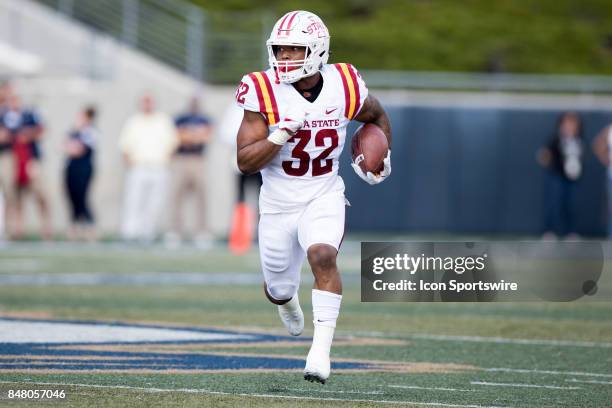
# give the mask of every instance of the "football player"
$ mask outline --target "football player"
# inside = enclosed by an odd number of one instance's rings
[[[328,64],[330,36],[324,22],[315,14],[305,11],[291,11],[277,21],[267,42],[270,68],[262,72],[254,72],[244,76],[236,92],[237,104],[245,110],[237,137],[237,161],[241,172],[248,174],[261,171],[263,182],[260,193],[259,247],[265,294],[270,301],[277,305],[280,318],[291,335],[301,335],[305,321],[298,300],[300,272],[304,259],[308,259],[315,280],[312,296],[314,332],[312,345],[307,357],[304,372],[304,379],[325,383],[330,373],[330,350],[342,299],[342,285],[336,262],[337,255],[344,233],[345,211],[344,182],[338,174],[339,158],[345,142],[347,124],[352,120],[379,125],[391,145],[391,131],[388,117],[378,100],[370,94],[357,70],[350,63]],[[384,162],[384,170],[377,174],[365,173],[353,162],[352,167],[363,180],[370,184],[378,184],[391,174],[390,151]]]

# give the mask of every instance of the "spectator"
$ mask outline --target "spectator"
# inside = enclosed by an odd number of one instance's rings
[[[608,219],[607,234],[609,239],[612,239],[612,124],[599,131],[600,132],[593,141],[593,149],[596,156],[599,160],[608,170],[607,184],[608,200]]]
[[[232,148],[233,167],[235,171],[237,180],[238,192],[232,216],[228,242],[230,250],[235,254],[240,255],[246,253],[250,248],[256,233],[257,218],[256,199],[254,205],[250,206],[247,202],[247,196],[246,191],[249,185],[255,191],[257,198],[262,184],[261,173],[249,174],[244,174],[239,171],[237,163],[236,146],[237,135],[242,119],[244,112],[240,107],[235,104],[231,104],[226,110],[223,116],[219,130],[219,134],[220,138],[224,143]]]
[[[41,235],[43,239],[50,239],[52,235],[50,213],[45,190],[45,184],[41,164],[41,155],[39,143],[45,130],[38,115],[32,110],[23,108],[20,98],[14,94],[8,96],[7,109],[2,116],[3,127],[7,129],[10,134],[14,164],[14,188],[15,204],[13,220],[14,224],[13,236],[17,239],[23,238],[24,232],[24,223],[23,219],[24,201],[27,193],[31,192],[35,197],[41,217]]]
[[[155,237],[157,226],[164,204],[168,180],[168,166],[172,155],[178,143],[175,127],[170,117],[163,113],[156,111],[153,96],[146,94],[140,99],[140,111],[127,120],[121,132],[119,146],[128,169],[126,178],[121,232],[124,239],[151,242]]]
[[[87,107],[79,113],[75,127],[70,133],[65,145],[65,149],[67,156],[67,162],[65,176],[66,190],[71,206],[71,227],[68,235],[71,240],[80,239],[95,240],[94,218],[88,204],[87,196],[94,171],[93,164],[93,158],[99,134],[94,125],[96,110],[92,107]]]
[[[552,239],[559,237],[576,238],[575,219],[575,185],[582,175],[583,159],[582,119],[577,112],[565,112],[559,116],[555,130],[545,147],[541,148],[538,155],[539,163],[547,169],[545,193],[545,226],[544,239]]]
[[[9,82],[5,82],[0,85],[0,240],[4,238],[6,233],[8,221],[14,219],[11,213],[14,203],[14,193],[15,189],[14,182],[14,165],[12,151],[12,139],[11,134],[8,129],[4,126],[3,119],[5,113],[8,109],[8,100],[13,91]]]
[[[186,199],[189,193],[193,194],[196,204],[196,222],[195,241],[198,246],[207,246],[210,242],[210,235],[206,227],[205,184],[206,186],[205,161],[206,145],[210,142],[211,130],[210,121],[201,111],[199,98],[194,97],[190,102],[187,112],[178,116],[175,121],[178,132],[179,144],[172,161],[173,190],[172,197],[172,214],[171,229],[166,238],[167,244],[179,244],[185,235],[183,220],[183,210]]]

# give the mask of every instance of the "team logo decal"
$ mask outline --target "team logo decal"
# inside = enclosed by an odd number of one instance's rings
[[[0,318],[0,372],[14,371],[67,372],[106,371],[113,372],[182,372],[187,373],[241,371],[260,371],[277,372],[281,370],[302,370],[305,356],[266,354],[266,350],[310,344],[311,339],[204,328],[163,326],[139,324]],[[441,367],[432,368],[421,363],[411,365],[386,362],[339,359],[332,363],[334,370],[349,371],[400,371],[427,372],[433,369],[440,371]],[[240,347],[258,348],[262,353],[240,353]],[[467,367],[447,365],[442,371],[463,370]],[[340,339],[337,345],[354,344]],[[371,339],[361,344],[373,344]]]

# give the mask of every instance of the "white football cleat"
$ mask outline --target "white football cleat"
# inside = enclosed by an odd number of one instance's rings
[[[293,336],[299,336],[303,332],[304,326],[304,316],[301,308],[299,304],[298,294],[296,293],[290,301],[282,305],[278,305],[278,312],[282,322],[288,331]]]
[[[323,326],[315,321],[313,338],[313,342],[307,357],[304,372],[304,379],[313,382],[318,382],[324,385],[330,374],[330,351],[335,328],[336,327]]]
[[[326,353],[325,350],[311,348],[307,357],[304,372],[304,379],[311,382],[318,382],[324,385],[330,374],[330,360],[329,353]]]

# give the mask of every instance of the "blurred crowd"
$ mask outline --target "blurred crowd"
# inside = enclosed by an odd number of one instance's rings
[[[579,238],[577,231],[577,221],[580,215],[577,211],[577,186],[583,175],[585,148],[586,150],[583,120],[579,112],[569,111],[561,113],[547,142],[538,152],[537,158],[540,165],[546,169],[545,185],[543,234],[542,238],[546,240],[563,239],[573,240]],[[608,221],[607,236],[612,239],[612,124],[601,130],[599,134],[593,140],[592,149],[602,165],[608,169],[607,185],[608,197]]]
[[[46,192],[44,174],[41,170],[42,155],[39,144],[44,133],[44,124],[36,112],[23,106],[21,99],[15,92],[10,83],[6,82],[0,85],[0,186],[2,190],[2,205],[5,214],[3,227],[7,229],[11,237],[15,239],[21,239],[24,235],[24,200],[31,195],[36,201],[41,219],[41,236],[46,239],[51,238],[52,234],[49,206]]]
[[[188,238],[200,246],[207,246],[212,242],[206,223],[205,192],[206,173],[205,168],[206,147],[210,141],[212,132],[210,120],[201,110],[199,98],[194,97],[189,101],[187,109],[175,118],[158,110],[153,95],[145,94],[139,100],[137,112],[130,116],[122,128],[119,138],[119,148],[127,170],[125,175],[120,232],[122,240],[148,243],[158,238],[165,207],[169,203],[171,222],[162,239],[175,246]],[[44,155],[39,146],[45,134],[45,124],[36,111],[23,105],[19,96],[9,82],[0,84],[0,215],[0,238],[20,240],[25,238],[24,208],[26,199],[35,199],[40,219],[40,237],[46,240],[62,236],[53,231],[47,191],[47,181],[41,165]],[[97,144],[102,136],[96,125],[97,111],[95,106],[85,106],[78,114],[71,129],[67,129],[63,147],[65,158],[63,182],[71,223],[64,235],[71,240],[95,240],[99,237],[95,227],[95,213],[90,204],[90,187],[96,175],[95,157]],[[193,196],[195,204],[195,226],[185,229],[186,201]]]
[[[146,94],[140,99],[139,111],[129,118],[123,127],[119,139],[119,147],[127,167],[121,228],[121,237],[127,241],[151,242],[157,237],[157,229],[165,204],[165,199],[170,193],[171,201],[171,226],[165,237],[166,242],[171,245],[179,244],[185,236],[183,213],[185,201],[189,194],[193,194],[196,202],[196,229],[193,238],[198,245],[206,245],[212,239],[206,228],[205,187],[205,157],[206,145],[210,142],[211,130],[210,120],[201,112],[198,98],[194,98],[190,101],[188,110],[180,115],[174,120],[166,114],[157,110],[152,95]]]
[[[199,98],[195,97],[188,101],[186,109],[174,118],[157,109],[154,97],[147,93],[140,96],[136,111],[125,121],[119,136],[118,147],[126,168],[119,235],[124,241],[146,243],[162,238],[167,245],[176,246],[188,239],[199,246],[207,246],[213,241],[206,222],[206,155],[212,132],[210,119],[202,112]],[[0,238],[18,240],[25,238],[24,206],[27,200],[33,200],[40,218],[38,236],[45,240],[64,236],[71,240],[98,240],[95,211],[90,204],[90,187],[96,175],[95,157],[97,144],[102,136],[96,125],[97,111],[95,106],[84,106],[77,115],[71,129],[67,129],[63,147],[65,158],[63,181],[65,196],[71,222],[68,231],[53,231],[47,189],[48,179],[41,165],[44,155],[40,145],[45,135],[45,122],[35,110],[24,105],[10,82],[0,83],[0,215]],[[612,125],[604,128],[593,140],[592,146],[586,145],[582,117],[578,112],[568,111],[560,114],[555,124],[551,124],[551,135],[537,153],[537,161],[545,171],[544,204],[542,222],[542,238],[547,239],[578,239],[577,185],[583,175],[585,149],[592,148],[597,158],[608,170],[608,236],[612,238]],[[229,233],[230,247],[239,254],[251,244],[256,215],[252,205],[246,205],[245,187],[251,184],[256,191],[262,183],[259,175],[247,176],[239,174],[237,178],[238,196]],[[221,121],[219,138],[228,145],[235,145],[235,137],[242,115],[241,110],[232,105]],[[195,214],[186,214],[186,201],[192,198],[195,203]],[[162,236],[159,231],[165,217],[169,223]],[[186,229],[186,218],[192,221]]]

